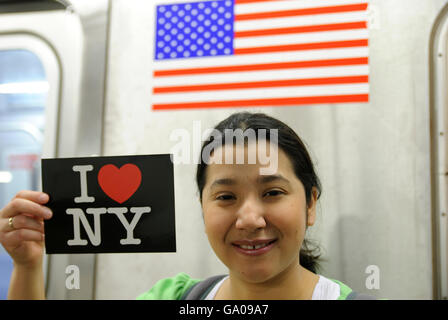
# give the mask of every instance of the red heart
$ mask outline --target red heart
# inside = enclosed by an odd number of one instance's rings
[[[113,164],[104,165],[99,171],[98,176],[98,181],[101,188],[107,196],[108,195],[112,199],[121,204],[130,198],[138,189],[141,183],[141,171],[136,165],[127,163],[119,169]]]

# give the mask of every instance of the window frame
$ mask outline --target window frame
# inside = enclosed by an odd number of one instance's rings
[[[53,48],[43,39],[38,36],[28,33],[0,33],[0,51],[19,50],[25,50],[35,54],[40,61],[45,71],[46,80],[49,84],[49,88],[47,95],[44,112],[45,121],[45,125],[42,143],[41,157],[55,157],[58,132],[58,107],[60,99],[61,77],[61,68],[57,54]],[[44,254],[43,264],[44,274],[44,283],[47,284],[48,274],[48,269],[49,265],[47,255]],[[23,131],[38,139],[35,133],[23,130],[16,126],[10,126],[9,131]],[[39,191],[43,187],[39,183]]]

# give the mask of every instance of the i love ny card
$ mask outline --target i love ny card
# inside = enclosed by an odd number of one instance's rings
[[[53,217],[45,222],[45,241],[46,253],[109,253],[132,252],[176,252],[174,197],[174,183],[173,166],[169,154],[155,155],[46,159],[42,159],[42,190],[50,195],[50,200],[47,205],[53,212]]]

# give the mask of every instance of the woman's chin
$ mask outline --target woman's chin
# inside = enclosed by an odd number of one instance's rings
[[[252,269],[240,270],[238,272],[238,277],[246,282],[254,284],[263,283],[269,280],[274,276],[272,271],[264,269],[258,269],[250,268]]]

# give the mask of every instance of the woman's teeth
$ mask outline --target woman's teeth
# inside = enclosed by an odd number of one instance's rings
[[[270,244],[268,243],[264,243],[266,244],[255,245],[257,246],[244,245],[240,245],[241,248],[249,250],[256,250],[266,246]]]

